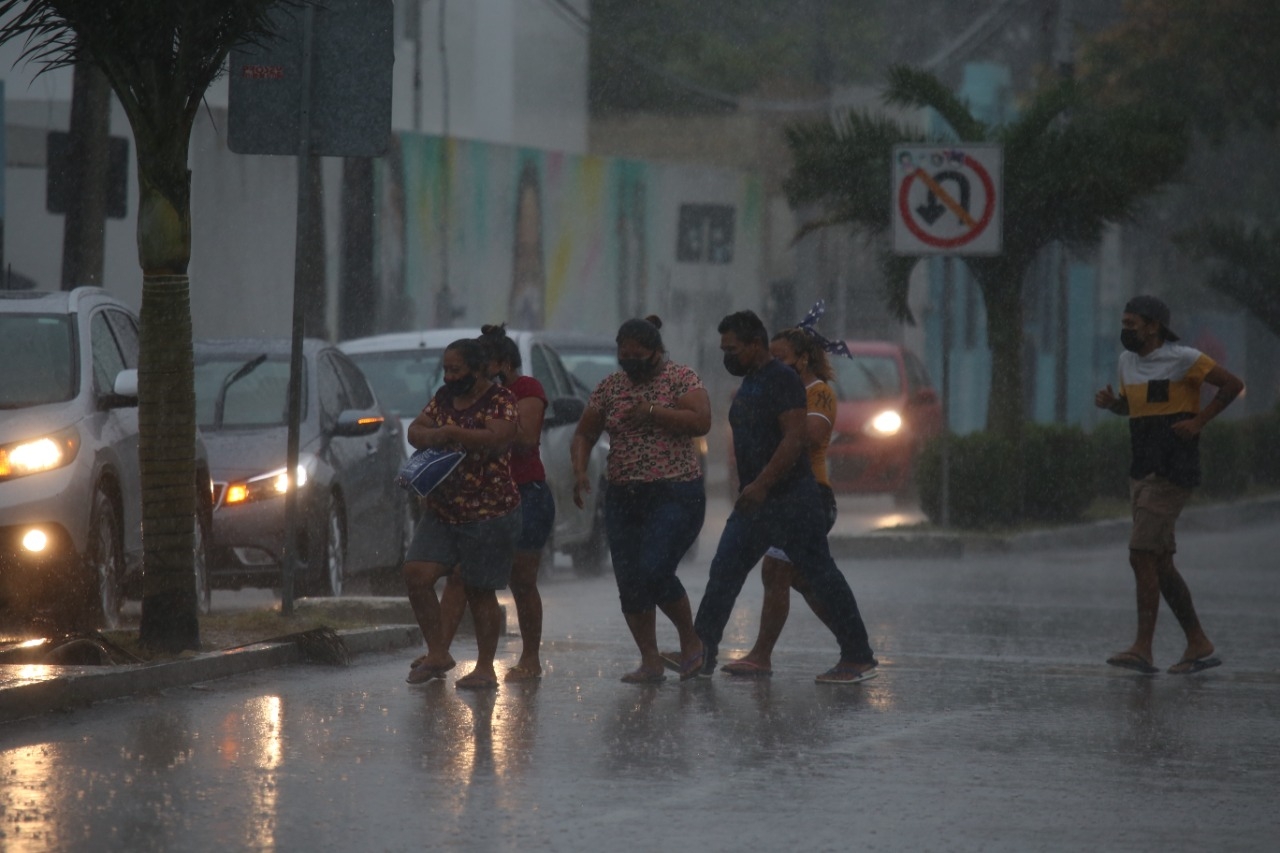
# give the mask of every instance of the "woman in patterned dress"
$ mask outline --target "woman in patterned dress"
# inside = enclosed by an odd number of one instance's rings
[[[620,370],[605,378],[593,392],[572,442],[576,505],[583,508],[582,494],[592,489],[587,470],[590,451],[604,431],[610,436],[605,503],[606,530],[622,611],[641,656],[640,667],[621,678],[626,683],[652,684],[666,680],[656,638],[656,610],[660,610],[673,622],[680,636],[680,680],[695,677],[703,668],[703,646],[695,632],[688,596],[675,573],[679,562],[700,533],[705,513],[705,489],[693,439],[710,431],[711,417],[708,393],[694,370],[667,360],[660,333],[661,320],[654,316],[623,322],[616,337]]]
[[[445,383],[408,428],[408,441],[418,449],[430,447],[466,450],[467,455],[454,472],[426,497],[423,515],[407,552],[403,569],[409,598],[429,651],[413,665],[407,680],[411,685],[442,677],[454,666],[442,621],[435,583],[458,570],[475,623],[478,652],[475,669],[455,682],[458,689],[492,689],[498,686],[494,663],[500,628],[500,611],[495,591],[507,587],[522,525],[520,494],[510,470],[510,447],[517,434],[517,402],[511,391],[487,379],[488,353],[479,340],[461,339],[447,346],[441,359]]]

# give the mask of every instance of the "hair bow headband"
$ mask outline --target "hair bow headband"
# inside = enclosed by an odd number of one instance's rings
[[[844,340],[832,341],[827,339],[814,328],[825,312],[825,300],[819,299],[811,308],[805,316],[797,325],[803,332],[816,340],[825,352],[838,355],[844,355],[852,360],[853,356]]]

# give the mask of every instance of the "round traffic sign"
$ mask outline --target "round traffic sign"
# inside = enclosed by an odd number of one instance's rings
[[[969,244],[983,234],[992,221],[996,208],[996,188],[990,174],[980,161],[966,153],[954,151],[945,163],[931,172],[919,166],[903,178],[899,187],[897,202],[903,225],[920,241],[930,247],[947,250]],[[976,179],[981,210],[975,215],[970,208],[973,187],[970,177]]]

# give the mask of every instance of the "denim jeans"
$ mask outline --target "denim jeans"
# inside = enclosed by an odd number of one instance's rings
[[[706,501],[703,480],[682,482],[662,481],[650,483],[609,483],[605,497],[605,515],[606,531],[623,614],[638,614],[678,600],[687,593],[675,573],[680,560],[696,539],[703,525]]]
[[[851,589],[831,557],[827,540],[827,513],[816,482],[809,476],[794,483],[774,490],[759,509],[750,513],[732,512],[727,521],[710,568],[709,580],[695,620],[695,628],[708,650],[708,666],[714,663],[716,652],[737,597],[748,574],[772,544],[785,551],[796,570],[809,585],[812,592],[826,606],[839,645],[842,662],[875,663],[867,632]]]

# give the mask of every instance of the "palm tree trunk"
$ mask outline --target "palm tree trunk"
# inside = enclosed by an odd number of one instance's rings
[[[1022,517],[1024,468],[1023,451],[1024,416],[1022,347],[1023,339],[1023,316],[1021,279],[1024,268],[1016,264],[999,264],[991,280],[981,282],[988,321],[988,340],[992,355],[991,391],[988,403],[987,431],[1007,442],[1009,457],[1007,470],[1012,482],[1009,486],[1015,497],[1018,518]]]
[[[156,651],[173,652],[199,648],[198,603],[194,581],[195,455],[195,415],[188,266],[190,254],[190,174],[186,167],[186,145],[174,146],[179,157],[146,157],[139,143],[139,185],[138,246],[143,275],[140,341],[139,396],[140,455],[143,501],[144,579],[139,641]]]

